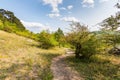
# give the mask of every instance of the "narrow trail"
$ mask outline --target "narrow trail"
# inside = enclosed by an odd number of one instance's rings
[[[55,80],[83,80],[76,71],[75,71],[70,67],[69,67],[65,61],[65,58],[69,56],[72,56],[73,54],[72,55],[73,51],[71,51],[68,49],[67,48],[66,53],[65,55],[59,56],[53,59],[52,62],[51,69],[53,73],[54,78],[52,79]]]

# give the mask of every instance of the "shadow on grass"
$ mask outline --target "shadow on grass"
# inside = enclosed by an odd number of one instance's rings
[[[40,48],[40,45],[38,44],[27,44],[28,46]]]
[[[88,60],[89,59],[76,59],[73,57],[69,57],[68,56],[67,61],[70,65],[71,66],[76,70],[87,80],[120,80],[120,65],[115,65],[110,62],[110,61],[97,58],[92,58]]]
[[[54,46],[47,46],[49,45],[45,46],[47,45],[34,44],[26,44],[32,47],[35,47],[47,50],[54,48]]]
[[[40,56],[42,56],[48,60],[49,61],[50,61],[55,57],[59,56],[61,54],[55,53],[43,53],[41,54],[40,52]],[[38,54],[39,56],[39,53]]]

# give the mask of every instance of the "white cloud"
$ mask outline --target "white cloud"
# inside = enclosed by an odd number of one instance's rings
[[[48,14],[48,15],[50,18],[59,17],[61,15],[58,13],[50,13],[52,14]]]
[[[83,0],[83,3],[93,4],[94,2],[94,0]]]
[[[65,7],[61,7],[60,10],[66,10],[66,8]]]
[[[46,25],[36,22],[28,22],[21,20],[22,24],[28,29],[30,28],[40,30],[38,31],[50,29],[50,26]],[[33,29],[33,31],[34,31],[34,30]]]
[[[82,5],[83,3],[83,7],[94,7],[94,0],[83,0]]]
[[[52,12],[57,13],[59,13],[58,5],[59,5],[60,3],[61,5],[63,0],[43,0],[44,3],[47,4],[51,5],[52,9]]]
[[[74,17],[64,17],[60,19],[60,20],[68,22],[79,22],[79,20]]]
[[[99,0],[100,3],[106,2],[110,0]]]
[[[73,5],[71,5],[67,6],[65,9],[65,7],[61,7],[60,10],[71,10],[73,7]]]
[[[73,8],[73,5],[70,5],[66,8],[69,10]]]

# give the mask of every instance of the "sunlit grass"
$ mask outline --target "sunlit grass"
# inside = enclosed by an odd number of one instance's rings
[[[64,49],[55,48],[47,50],[40,49],[39,46],[38,48],[39,43],[27,38],[21,37],[14,34],[8,33],[1,31],[0,32],[0,80],[41,80],[39,79],[46,80],[50,80],[52,79],[52,75],[50,71],[50,66],[52,58],[57,56],[61,54],[64,54]]]
[[[86,79],[84,80],[120,80],[120,56],[115,56],[107,54],[103,54],[105,55],[97,55],[93,57],[89,60],[85,59],[84,60],[82,59],[76,59],[73,57],[69,57],[68,56],[67,61],[71,67],[75,69],[75,70],[79,72],[80,76],[82,76],[82,77]]]

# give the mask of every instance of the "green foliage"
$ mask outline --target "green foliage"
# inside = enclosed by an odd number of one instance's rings
[[[3,31],[14,33],[18,35],[33,39],[37,41],[38,41],[38,35],[31,32],[25,29],[25,28],[18,18],[15,16],[13,12],[2,9],[0,9],[0,30],[5,30]]]
[[[96,54],[98,49],[97,50],[98,43],[97,45],[98,41],[95,35],[94,34],[89,32],[86,26],[82,25],[79,23],[74,23],[70,25],[73,27],[72,28],[71,33],[68,34],[67,37],[66,36],[68,42],[75,47],[76,51],[75,50],[76,58],[79,58],[81,54],[81,57],[86,58],[88,58],[95,54]]]
[[[45,31],[42,31],[39,35],[40,47],[47,49],[52,47],[56,45],[54,45],[54,40],[51,34]]]
[[[112,16],[102,21],[102,23],[100,25],[103,27],[102,30],[108,30],[112,31],[116,30],[119,26],[120,22],[119,23],[120,15],[120,14],[116,14],[116,16]]]
[[[88,58],[91,57],[91,56],[96,54],[99,53],[100,42],[98,40],[94,34],[89,34],[89,37],[88,35],[87,40],[85,40],[82,44],[81,52],[80,55],[81,53],[84,57]]]
[[[116,45],[120,43],[120,39],[119,35],[120,37],[119,31],[116,30],[119,28],[120,22],[119,23],[120,19],[120,13],[119,12],[114,16],[112,16],[108,18],[101,22],[103,23],[99,24],[102,26],[102,33],[103,31],[102,38],[103,42],[107,44],[105,45],[107,45],[111,46],[116,47]]]
[[[59,27],[58,29],[54,34],[55,38],[59,45],[60,48],[62,44],[63,47],[64,46],[66,42],[65,37],[63,32]]]
[[[116,45],[120,43],[120,36],[119,32],[113,31],[109,31],[105,32],[105,30],[102,35],[102,39],[101,37],[103,43],[104,43],[109,46],[112,45],[110,46],[116,47]]]
[[[2,25],[1,24],[2,28],[0,28],[1,29],[9,32],[16,31],[24,31],[25,29],[25,28],[18,18],[16,16],[15,17],[13,12],[2,9],[0,9],[0,18]],[[6,26],[7,26],[7,27],[6,28]]]
[[[49,33],[47,30],[46,32],[44,31],[39,34],[36,34],[29,31],[25,29],[25,28],[18,18],[15,16],[13,12],[2,9],[0,9],[0,29],[5,31],[7,32],[14,33],[18,35],[33,39],[37,41],[41,41],[40,42],[42,48],[47,48],[45,49],[59,45],[60,47],[61,45],[64,46],[65,42],[64,34],[62,30],[59,28],[58,31],[57,31],[54,33]]]

